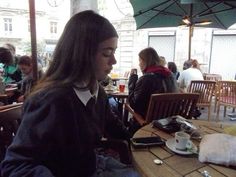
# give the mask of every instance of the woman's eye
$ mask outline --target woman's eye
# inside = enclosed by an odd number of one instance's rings
[[[102,53],[104,57],[110,57],[115,54],[115,51],[111,50],[105,50],[107,51],[103,51]]]

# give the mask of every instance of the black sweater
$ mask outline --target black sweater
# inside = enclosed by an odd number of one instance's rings
[[[40,93],[28,99],[24,105],[23,120],[14,139],[13,143],[9,146],[4,160],[2,163],[2,173],[3,177],[8,176],[20,177],[24,176],[37,177],[41,176],[50,177],[54,176],[59,177],[89,177],[94,173],[96,166],[96,160],[94,150],[95,147],[100,138],[104,135],[111,137],[124,139],[129,138],[126,130],[118,119],[112,115],[106,95],[103,89],[99,89],[98,97],[95,107],[96,115],[89,111],[87,109],[79,99],[72,88],[51,89],[49,92]]]

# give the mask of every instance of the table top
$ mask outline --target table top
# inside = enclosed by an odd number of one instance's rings
[[[128,92],[122,92],[116,91],[118,92],[107,92],[108,95],[118,98],[128,98]]]
[[[111,78],[111,80],[115,81],[122,80],[128,80],[128,78],[126,77],[115,77]]]
[[[173,152],[164,145],[164,146],[136,149],[132,148],[132,152],[134,164],[136,169],[145,177],[183,177],[181,176],[190,177],[202,177],[201,172],[207,170],[212,177],[236,177],[236,167],[235,169],[213,164],[199,162],[197,154],[185,155],[179,155]],[[223,124],[204,121],[196,120],[191,120],[193,124],[197,126],[203,134],[208,134],[220,132],[223,132],[223,128],[227,126]],[[156,128],[153,128],[151,124],[150,124],[143,127],[135,133],[134,137],[143,137],[159,135],[161,137],[166,140],[172,138],[174,138],[174,134],[169,134],[162,131]],[[163,161],[163,164],[157,165],[152,161],[157,158]],[[200,140],[192,140],[195,145],[199,148]]]

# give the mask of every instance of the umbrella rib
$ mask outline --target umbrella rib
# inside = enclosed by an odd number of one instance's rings
[[[227,2],[222,2],[225,4],[235,9],[236,7],[236,6]]]
[[[230,8],[222,9],[224,10],[213,11],[212,9],[217,6],[221,4],[222,4],[222,2],[220,2],[215,4],[212,6],[208,6],[205,2],[204,4],[207,8],[207,9],[194,15],[193,17],[195,18],[196,16],[198,17],[202,17],[210,15],[214,16],[214,17],[219,24],[224,28],[226,29],[227,28],[221,21],[217,16],[218,13],[220,13],[231,10],[235,9],[236,7],[231,4],[225,3],[224,4],[228,5],[229,7],[230,5]]]
[[[231,7],[226,9],[215,11],[211,10],[216,6],[220,4],[222,4],[222,2],[221,2],[219,3],[218,3],[210,7],[205,3],[204,3],[207,8],[207,9],[194,15],[193,16],[194,19],[196,16],[201,17],[213,14],[215,14],[231,10],[236,9],[236,6],[235,6],[231,4],[225,3],[225,2],[223,3],[227,5]],[[206,11],[211,11],[209,12]],[[208,13],[205,13],[206,12]]]
[[[182,8],[179,3],[175,1],[174,3],[183,11],[186,16],[187,12],[186,13],[185,9]]]
[[[213,11],[213,12],[214,13],[210,12],[203,14],[199,15],[199,17],[201,17],[209,15],[216,14],[227,11],[235,9],[235,8],[232,7],[227,9],[217,11]]]
[[[210,10],[211,12],[209,13],[212,13],[212,8],[213,8],[218,5],[222,3],[220,2],[210,7],[205,3],[204,4],[207,8],[207,9],[202,11],[198,13],[193,15],[193,19],[194,18],[197,16],[200,16],[198,17],[203,16],[204,16],[204,13]]]
[[[227,28],[221,21],[214,12],[212,15],[214,16],[217,22],[221,25],[222,25],[223,28],[227,29]],[[209,8],[209,6],[208,5],[204,3],[207,8]]]
[[[175,3],[176,3],[177,0],[175,0],[175,1],[165,8],[157,13],[157,14],[152,17],[144,23],[137,28],[139,29],[149,22],[154,18],[160,14],[171,6]],[[168,2],[170,1],[166,1],[164,2]],[[157,5],[155,8],[158,7]],[[152,10],[151,8],[150,10]]]
[[[168,1],[165,1],[157,5],[155,5],[149,8],[146,9],[148,10],[141,11],[143,10],[138,11],[138,13],[133,15],[135,16],[133,17],[136,17],[145,13],[158,7],[164,4],[165,4],[171,0],[166,0]]]
[[[159,12],[164,15],[170,15],[183,17],[182,16],[181,14],[178,14],[166,11],[162,12],[164,11],[162,10],[153,9],[153,11],[155,11]]]

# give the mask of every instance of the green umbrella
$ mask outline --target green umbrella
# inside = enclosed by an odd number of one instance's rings
[[[235,23],[236,23],[236,2],[232,0],[223,1],[221,0],[130,0],[133,7],[135,22],[136,20],[137,29],[149,28],[164,27],[176,27],[181,25],[185,25],[189,27],[189,60],[191,57],[191,38],[192,34],[193,26],[200,26],[205,25],[206,27],[226,29]]]

